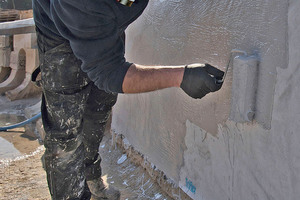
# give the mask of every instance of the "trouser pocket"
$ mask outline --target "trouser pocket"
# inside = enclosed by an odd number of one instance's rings
[[[72,92],[79,90],[87,85],[90,81],[86,74],[81,69],[81,61],[75,57],[71,48],[68,42],[66,42],[46,52],[43,56],[42,62],[40,66],[42,81],[42,85],[44,89],[49,91],[67,93],[71,91]]]

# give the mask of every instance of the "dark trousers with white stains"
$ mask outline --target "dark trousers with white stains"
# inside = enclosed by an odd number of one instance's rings
[[[44,127],[46,134],[44,142],[46,150],[44,155],[48,184],[52,198],[56,200],[70,199],[90,199],[91,195],[87,186],[86,181],[95,179],[101,177],[100,157],[98,151],[99,145],[102,139],[105,126],[110,114],[112,106],[116,103],[117,94],[110,94],[98,89],[80,69],[81,63],[74,55],[70,47],[69,43],[61,38],[50,38],[43,35],[37,30],[39,54],[43,93],[42,104],[42,118]]]

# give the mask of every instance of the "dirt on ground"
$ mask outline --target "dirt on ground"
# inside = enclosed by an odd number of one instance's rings
[[[29,131],[22,127],[0,132],[0,159],[0,200],[51,200],[46,179],[46,174],[42,166],[41,158],[45,150],[39,139],[28,136],[27,132]],[[102,159],[101,163],[103,176],[102,178],[109,184],[120,190],[121,194],[121,200],[142,200],[146,199],[161,200],[167,200],[171,199],[161,189],[150,177],[143,167],[133,164],[122,149],[112,144],[109,123],[108,127],[99,149]],[[40,101],[40,98],[36,98],[13,101],[9,101],[5,96],[0,96],[0,127],[8,121],[10,125],[20,120],[18,116],[24,116],[24,109],[34,105]],[[11,149],[15,151],[10,154]]]
[[[9,162],[1,163],[0,166],[0,200],[45,200],[51,199],[48,190],[45,171],[43,170],[41,161],[40,160],[44,150],[43,147],[39,147],[38,149],[31,154],[28,154],[23,157],[17,158]]]
[[[40,145],[37,140],[30,140],[27,138],[22,136],[24,129],[15,129],[9,132],[0,132],[0,136],[10,141],[14,144],[19,145],[18,149],[26,149],[23,156],[19,156],[13,159],[2,159],[0,162],[0,200],[46,200],[51,199],[48,189],[46,179],[46,174],[42,167],[41,159],[40,159],[44,151],[44,147]],[[167,200],[171,199],[160,188],[157,184],[152,181],[150,177],[144,169],[132,163],[128,157],[124,154],[120,148],[111,145],[111,136],[107,132],[99,148],[102,157],[102,161],[101,165],[103,170],[103,179],[107,181],[107,183],[119,189],[121,193],[121,199],[124,200],[148,199],[159,200]],[[25,139],[30,141],[24,142],[20,141]]]

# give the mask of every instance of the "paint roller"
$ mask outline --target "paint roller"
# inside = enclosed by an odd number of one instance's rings
[[[254,118],[255,112],[256,96],[257,84],[258,80],[257,73],[259,61],[258,56],[254,54],[249,56],[246,52],[238,49],[233,49],[230,54],[229,58],[223,78],[220,80],[216,80],[219,85],[224,82],[229,67],[232,63],[233,68],[232,89],[231,107],[229,119],[236,122],[242,123],[247,122],[251,122]]]
[[[244,51],[236,49],[233,49],[230,54],[227,65],[225,70],[224,75],[222,78],[223,79],[216,79],[216,84],[222,84],[224,81],[228,71],[228,69],[232,61],[233,54],[236,53],[240,53],[246,55],[248,54]]]

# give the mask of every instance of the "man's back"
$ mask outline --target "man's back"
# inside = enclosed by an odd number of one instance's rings
[[[62,43],[68,41],[76,57],[80,59],[83,63],[81,67],[83,71],[87,73],[89,77],[99,88],[109,92],[122,92],[122,83],[125,75],[131,63],[127,63],[124,57],[125,49],[124,32],[128,25],[134,21],[143,11],[148,4],[148,0],[144,0],[134,4],[130,7],[125,6],[114,0],[33,0],[34,17],[37,29],[37,31],[45,37],[50,39],[54,44],[54,46]]]

